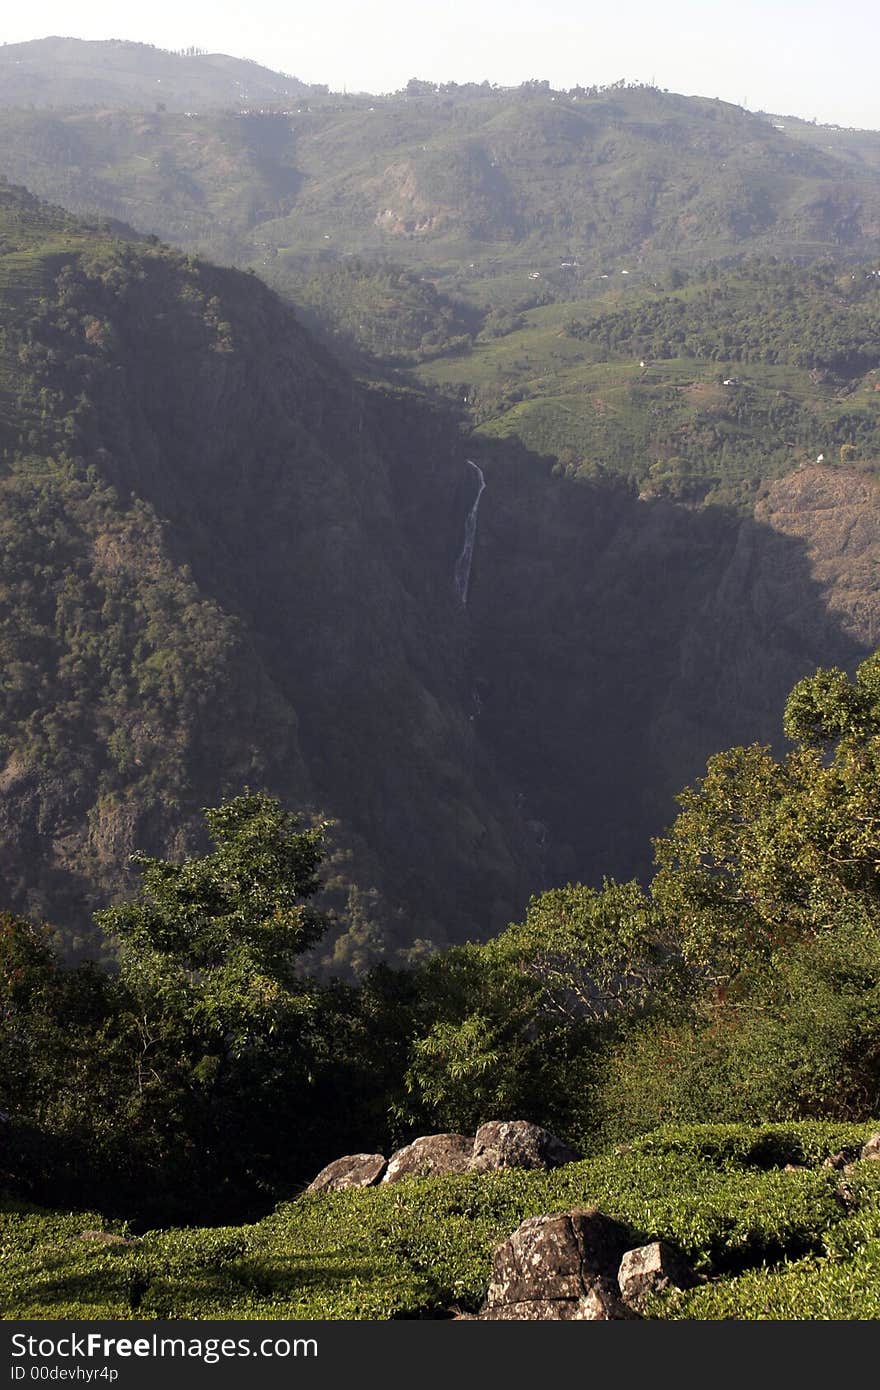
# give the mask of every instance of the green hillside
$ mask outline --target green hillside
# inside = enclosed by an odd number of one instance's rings
[[[4,44],[0,50],[0,105],[44,108],[63,106],[183,109],[200,106],[239,108],[250,103],[288,100],[308,91],[307,85],[288,75],[272,72],[259,64],[201,50],[176,54],[148,44],[118,40],[92,41],[56,36],[22,43]]]
[[[344,942],[335,961],[342,970],[421,943],[482,937],[516,917],[529,892],[563,878],[644,871],[647,840],[672,818],[675,792],[719,745],[779,737],[778,709],[792,683],[822,661],[851,668],[880,632],[870,560],[877,494],[872,482],[874,280],[846,280],[846,271],[765,269],[585,305],[523,311],[524,326],[505,333],[398,269],[353,265],[323,302],[343,333],[359,306],[405,361],[443,352],[478,328],[474,350],[422,362],[422,379],[453,388],[454,402],[397,385],[358,385],[254,275],[220,270],[150,242],[121,241],[6,186],[1,195],[3,578],[10,610],[3,632],[3,884],[10,905],[81,934],[96,903],[130,883],[126,859],[134,849],[169,852],[198,842],[199,808],[252,783],[338,819],[340,840],[332,878]],[[719,361],[657,357],[644,372],[629,354],[668,313],[706,351],[716,303],[730,303],[730,352],[774,351],[795,332],[795,362],[738,362],[735,393],[717,384]],[[468,457],[478,458],[486,479],[467,611],[456,601],[452,577],[474,491]],[[814,320],[827,312],[849,376],[801,360]],[[769,312],[751,318],[741,307],[764,290]],[[826,446],[825,469],[788,471]],[[855,533],[827,522],[859,515]],[[713,629],[721,623],[732,639],[719,649]],[[471,408],[482,424],[464,438]]]
[[[566,471],[591,478],[608,471],[626,476],[645,493],[683,500],[751,506],[760,483],[823,455],[828,462],[858,461],[871,470],[880,452],[880,281],[873,267],[843,267],[830,262],[810,267],[773,262],[749,262],[736,271],[699,273],[678,289],[609,289],[597,299],[522,310],[517,325],[499,337],[481,331],[469,352],[443,357],[419,368],[418,379],[466,404],[479,436],[519,439],[531,449],[556,456]]]
[[[876,175],[819,147],[790,139],[770,122],[738,107],[641,88],[555,92],[526,84],[524,88],[481,95],[442,91],[431,97],[398,95],[364,110],[333,109],[333,97],[290,119],[303,185],[287,217],[261,225],[258,242],[291,257],[319,250],[327,235],[334,254],[392,247],[401,258],[446,278],[469,295],[489,294],[498,302],[529,289],[529,274],[545,276],[563,292],[602,273],[646,274],[669,264],[736,258],[744,249],[810,258],[836,248],[869,255],[877,222]]]
[[[562,298],[593,292],[600,274],[654,278],[667,267],[736,260],[747,252],[812,260],[829,253],[856,258],[872,255],[880,218],[877,135],[865,131],[848,141],[817,126],[778,129],[779,122],[724,103],[635,86],[553,92],[542,83],[511,89],[449,85],[436,91],[376,97],[320,93],[226,103],[190,100],[158,112],[152,95],[134,112],[128,99],[92,97],[89,110],[74,110],[60,80],[50,111],[33,109],[10,88],[0,116],[3,173],[75,211],[110,213],[178,244],[259,268],[283,288],[314,263],[356,255],[391,256],[476,303],[502,306],[537,290]],[[154,60],[202,69],[220,60],[155,54]]]
[[[445,1319],[480,1311],[495,1249],[526,1217],[598,1205],[633,1242],[667,1241],[694,1274],[639,1309],[650,1320],[874,1320],[880,1317],[880,584],[880,138],[622,82],[606,88],[421,83],[383,97],[338,94],[227,56],[55,38],[0,50],[0,1319]],[[309,1193],[313,1175],[342,1154],[384,1155],[441,1130],[457,1161],[395,1184]],[[547,1129],[562,1167],[492,1168],[477,1127],[515,1115]]]

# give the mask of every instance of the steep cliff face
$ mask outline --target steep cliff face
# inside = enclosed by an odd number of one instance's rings
[[[773,484],[748,520],[715,509],[693,510],[547,476],[524,467],[509,473],[504,496],[491,473],[481,515],[482,539],[470,602],[475,626],[481,732],[519,793],[543,848],[546,877],[625,875],[648,868],[650,835],[659,833],[675,814],[674,793],[701,773],[709,754],[740,742],[782,742],[778,713],[792,684],[819,664],[851,667],[873,646],[879,627],[877,565],[880,548],[880,489],[858,472],[827,468],[800,470]]]
[[[680,777],[681,768],[698,770],[711,751],[740,742],[761,741],[783,746],[778,713],[793,683],[818,665],[839,665],[850,670],[876,644],[880,629],[880,490],[875,481],[853,470],[830,467],[802,468],[771,484],[757,504],[753,520],[741,523],[734,543],[715,581],[696,610],[679,647],[679,669],[668,688],[655,724],[654,743],[666,753],[664,777],[668,786]]]
[[[343,843],[357,847],[350,877],[386,892],[386,915],[404,919],[403,937],[465,935],[514,912],[526,889],[529,857],[516,808],[481,753],[468,716],[467,627],[451,581],[468,502],[468,474],[454,421],[409,401],[363,390],[317,348],[292,315],[255,277],[217,270],[163,250],[82,238],[75,225],[6,194],[8,220],[24,230],[0,266],[13,289],[6,301],[3,577],[12,601],[4,636],[3,893],[15,904],[66,921],[121,886],[131,849],[179,853],[195,836],[199,809],[250,782],[340,819]]]
[[[773,483],[755,509],[755,520],[779,534],[802,541],[810,571],[828,613],[845,638],[861,646],[875,647],[880,639],[880,491],[875,480],[852,468],[815,466],[797,471]],[[803,604],[792,611],[796,626],[807,633]]]

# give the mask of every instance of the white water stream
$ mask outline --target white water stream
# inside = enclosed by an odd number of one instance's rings
[[[456,593],[463,607],[467,605],[467,601],[472,561],[476,538],[478,510],[481,496],[485,486],[484,475],[479,466],[468,458],[467,463],[474,469],[478,477],[479,483],[477,494],[466,520],[464,542],[461,552],[455,564],[453,577]]]

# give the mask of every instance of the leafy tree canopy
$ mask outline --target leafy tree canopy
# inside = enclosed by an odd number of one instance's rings
[[[656,842],[658,867],[653,894],[668,922],[675,924],[688,959],[720,984],[790,940],[819,933],[844,919],[876,922],[880,893],[880,815],[876,792],[880,775],[880,655],[875,654],[861,665],[853,682],[839,669],[822,669],[797,684],[786,705],[784,728],[799,746],[780,762],[764,747],[735,748],[710,759],[704,779],[679,797],[683,808],[668,836]]]
[[[124,977],[135,986],[139,980],[167,993],[189,995],[202,1018],[214,1015],[224,1028],[258,1024],[261,1029],[305,989],[297,974],[297,958],[320,938],[327,926],[327,917],[307,904],[321,886],[317,873],[322,857],[323,821],[307,829],[268,794],[248,792],[204,813],[215,848],[212,853],[176,863],[143,855],[132,856],[144,876],[138,899],[96,913],[97,923],[120,942]]]

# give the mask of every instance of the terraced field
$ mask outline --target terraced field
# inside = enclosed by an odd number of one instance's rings
[[[830,462],[848,444],[865,466],[880,454],[880,362],[848,382],[790,362],[743,361],[721,355],[713,359],[682,355],[655,358],[602,349],[571,334],[570,324],[617,310],[621,298],[614,292],[594,301],[543,306],[522,313],[522,326],[500,338],[477,339],[470,354],[442,357],[417,367],[416,376],[422,384],[458,398],[469,410],[478,434],[493,438],[517,437],[535,452],[555,455],[567,473],[590,477],[606,471],[624,475],[647,494],[667,494],[679,500],[750,504],[762,480],[777,477],[822,455]],[[720,342],[725,322],[720,318],[718,332]]]

